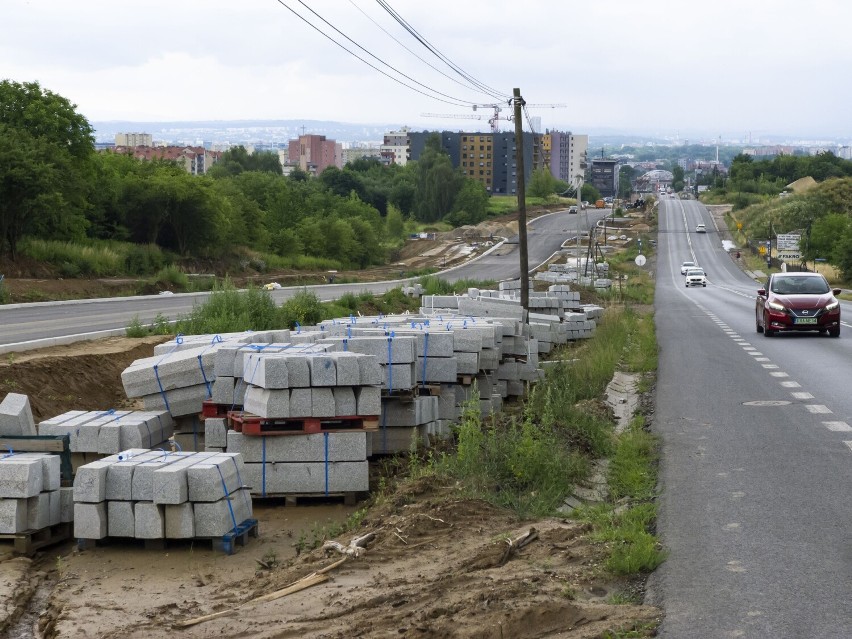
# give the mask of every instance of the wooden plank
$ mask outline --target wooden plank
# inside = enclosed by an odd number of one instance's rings
[[[62,439],[48,439],[44,438],[30,439],[11,437],[0,437],[0,448],[10,449],[19,452],[63,452],[65,443]]]

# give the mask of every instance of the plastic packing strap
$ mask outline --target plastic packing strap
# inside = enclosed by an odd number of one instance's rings
[[[242,493],[244,501],[247,507],[247,512],[251,512],[251,505],[249,496],[247,495],[247,491],[242,491],[243,483],[240,474],[238,465],[236,459],[236,455],[231,457],[231,458],[234,465],[236,474],[240,492]]]
[[[0,457],[0,459],[4,459],[9,458],[15,456],[15,453],[12,447],[8,445],[8,453]]]
[[[154,364],[153,368],[156,380],[167,411],[171,414],[171,411],[166,392],[161,382],[158,370],[160,364],[172,354],[183,342],[183,334],[178,334],[175,339],[175,345]]]
[[[208,399],[212,397],[212,380],[208,380],[204,369],[202,357],[207,350],[214,347],[217,344],[223,342],[221,336],[217,334],[212,338],[211,342],[197,357],[203,380],[207,390],[207,397]]]
[[[351,338],[352,336],[351,329],[352,325],[350,324],[348,325],[347,326],[347,338]]]
[[[236,532],[238,528],[238,524],[236,520],[235,514],[228,490],[221,469],[221,467],[217,465],[216,467],[219,474],[223,490],[223,497],[227,503],[228,507],[231,517],[233,525],[233,531]]]
[[[476,323],[476,319],[471,315],[469,315],[468,318],[474,325]]]
[[[112,408],[98,414],[97,417],[98,418],[106,416],[115,414],[116,410],[116,409]]]
[[[343,350],[344,352],[348,352],[348,342],[349,338],[344,338],[342,343],[343,345]]]
[[[173,440],[174,445],[176,446],[178,450],[177,451],[178,453],[183,452],[181,447],[177,440]],[[168,456],[169,452],[168,454],[167,451],[164,458]]]
[[[391,332],[387,339],[388,341],[388,379],[389,393],[393,393],[393,366],[392,349],[392,345],[395,334],[394,332]]]
[[[157,415],[158,423],[160,427],[160,430],[161,436],[164,432],[164,428],[160,414],[158,413]],[[153,447],[153,442],[150,441],[151,439],[150,428],[149,426],[149,448]],[[147,422],[146,420],[146,424],[147,426]]]
[[[300,334],[301,332],[301,325],[297,320],[295,323],[295,326],[297,334]]]
[[[323,433],[324,437],[324,469],[325,491],[325,495],[328,496],[329,492],[329,432]]]
[[[422,371],[422,387],[425,388],[426,384],[426,376],[428,355],[429,345],[429,332],[427,331],[424,335],[424,353]]]
[[[261,436],[262,450],[262,466],[261,470],[262,474],[262,488],[261,493],[262,497],[266,497],[266,436]]]
[[[150,427],[150,426],[147,420],[143,422],[146,428],[148,436],[148,449],[152,448],[153,444],[152,437],[152,433]],[[158,418],[159,420],[159,415]]]
[[[349,321],[350,319],[350,324],[356,324],[357,322],[357,320],[354,314],[350,314]]]

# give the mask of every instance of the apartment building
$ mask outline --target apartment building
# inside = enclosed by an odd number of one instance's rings
[[[195,175],[203,175],[220,159],[222,152],[208,150],[202,147],[178,146],[164,146],[160,147],[144,146],[116,146],[113,152],[132,155],[138,159],[147,160],[159,159],[175,161],[178,165],[183,166],[188,173]]]
[[[325,136],[310,134],[300,136],[296,139],[290,141],[288,145],[288,158],[290,164],[297,165],[303,170],[314,175],[318,175],[330,165],[342,169],[344,165],[342,144],[333,140],[327,140]]]
[[[588,136],[553,130],[542,135],[542,163],[547,166],[554,177],[571,185],[576,186],[581,179],[585,181],[587,165],[588,141]]]
[[[133,147],[144,146],[149,147],[153,146],[152,134],[144,133],[115,133],[115,147]]]

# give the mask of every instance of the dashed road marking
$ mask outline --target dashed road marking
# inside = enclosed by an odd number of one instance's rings
[[[798,382],[792,381],[785,381],[780,383],[782,387],[791,388],[800,388],[801,386]]]
[[[774,364],[765,364],[765,363],[761,365],[764,369],[776,369],[780,368],[778,365]]]
[[[833,412],[827,406],[823,405],[805,405],[805,407],[810,413],[817,414],[828,414]]]
[[[843,443],[847,445],[850,449],[851,451],[852,449],[852,441],[844,441]]]
[[[760,362],[767,362],[771,361],[770,358],[766,357],[757,357],[756,356],[755,361]]]
[[[843,421],[827,421],[821,423],[831,431],[840,432],[852,431],[852,427],[847,423]]]
[[[803,400],[806,399],[814,399],[814,397],[811,393],[807,392],[792,392],[791,394],[794,398]]]
[[[789,377],[789,375],[785,372],[771,372],[770,375],[774,377],[780,377],[778,378],[785,377]]]

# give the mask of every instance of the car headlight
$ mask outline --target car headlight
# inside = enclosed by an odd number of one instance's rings
[[[839,306],[839,301],[835,300],[835,301],[830,303],[826,305],[825,310],[826,311],[832,311],[838,308]]]
[[[767,302],[766,304],[770,309],[778,311],[782,311],[786,310],[784,306],[780,304],[773,302]]]

